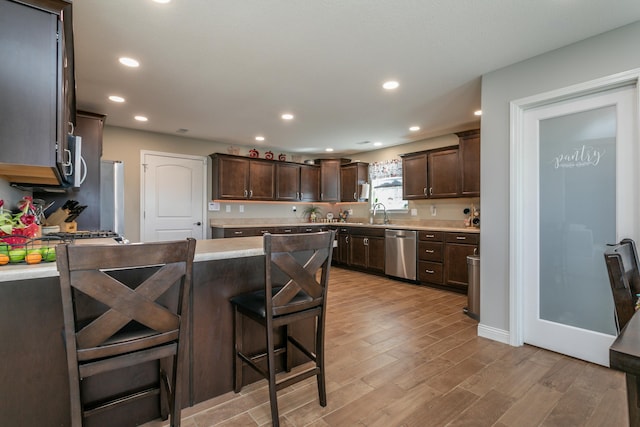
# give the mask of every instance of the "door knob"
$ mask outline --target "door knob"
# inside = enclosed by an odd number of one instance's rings
[[[194,225],[200,226],[203,224],[199,221],[197,222],[195,222]]]

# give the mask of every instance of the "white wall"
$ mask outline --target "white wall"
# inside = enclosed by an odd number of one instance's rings
[[[505,331],[509,329],[509,148],[510,141],[509,103],[514,100],[584,82],[640,67],[640,21],[626,26],[547,53],[484,75],[482,83],[482,115],[481,138],[482,142],[481,165],[481,201],[482,223],[481,256],[481,325]]]

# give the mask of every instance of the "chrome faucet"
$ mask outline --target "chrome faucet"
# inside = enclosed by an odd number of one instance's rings
[[[384,224],[389,224],[389,220],[387,214],[385,205],[379,202],[373,205],[373,214],[370,220],[370,223],[373,223],[373,221],[379,207],[383,208],[384,218]]]

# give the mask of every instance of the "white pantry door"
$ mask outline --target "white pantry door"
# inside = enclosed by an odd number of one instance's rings
[[[141,213],[141,241],[145,242],[175,240],[184,239],[190,237],[201,239],[205,238],[205,223],[206,213],[204,208],[206,197],[206,186],[205,182],[207,161],[205,157],[141,151],[141,184],[142,188]]]
[[[524,144],[525,168],[523,176],[525,212],[524,339],[527,343],[581,359],[607,366],[609,362],[608,349],[615,337],[614,305],[603,255],[607,245],[626,237],[636,239],[636,224],[640,218],[636,201],[640,185],[637,174],[638,142],[635,138],[637,122],[635,103],[636,88],[628,86],[530,109],[524,113]]]

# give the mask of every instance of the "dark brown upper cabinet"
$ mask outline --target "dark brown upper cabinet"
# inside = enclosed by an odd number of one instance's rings
[[[480,129],[458,133],[459,141],[459,154],[461,181],[461,195],[467,197],[480,196]]]
[[[416,199],[423,199],[428,197],[427,167],[428,161],[428,156],[426,152],[422,152],[404,155],[402,158],[403,178],[403,199],[407,200]]]
[[[340,166],[340,186],[341,202],[355,202],[360,201],[360,193],[362,184],[366,183],[368,179],[368,163],[359,162],[355,162]]]
[[[341,159],[322,159],[320,162],[320,174],[321,178],[320,189],[320,197],[319,201],[324,202],[340,202],[340,173]]]
[[[317,201],[319,197],[320,173],[320,166],[306,165],[291,163],[276,163],[276,200],[283,201]]]
[[[4,81],[0,106],[0,149],[3,153],[0,168],[0,175],[9,181],[24,184],[59,185],[63,182],[63,164],[69,159],[67,154],[67,134],[71,132],[75,106],[66,106],[64,102],[75,103],[73,94],[74,86],[69,80],[74,75],[71,69],[73,53],[71,23],[71,2],[59,0],[26,0],[18,2],[0,1],[0,14],[3,18],[0,27],[0,54],[4,59],[0,63],[0,73]]]
[[[244,199],[255,200],[275,200],[275,163],[272,161],[258,160],[221,154],[212,154],[213,167],[212,180],[212,194],[214,199],[221,199],[240,200]]]
[[[459,169],[458,148],[456,148],[439,151],[433,151],[428,154],[428,164],[427,168],[428,174],[428,182],[429,186],[428,193],[428,198],[441,198],[458,197],[460,194],[459,177],[460,173]]]

